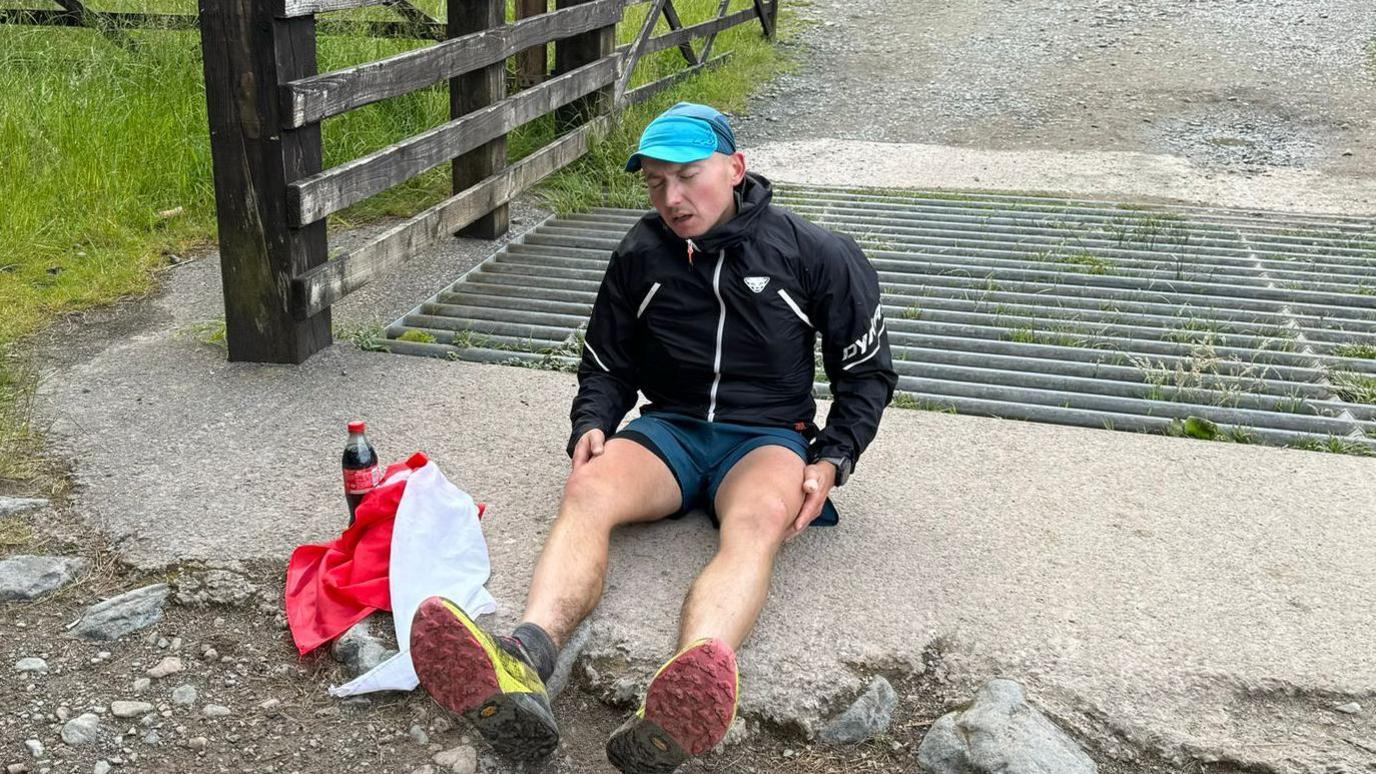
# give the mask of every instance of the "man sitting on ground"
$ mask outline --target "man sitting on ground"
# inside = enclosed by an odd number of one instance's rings
[[[719,551],[693,584],[682,605],[677,652],[651,679],[642,707],[608,740],[608,758],[625,773],[667,772],[720,743],[735,717],[738,683],[735,654],[763,608],[777,551],[812,523],[835,523],[828,492],[843,483],[873,436],[896,383],[884,325],[877,275],[855,243],[771,204],[771,184],[747,171],[726,118],[711,108],[681,102],[648,125],[626,170],[643,172],[654,209],[632,228],[612,255],[587,327],[568,450],[573,464],[559,512],[534,573],[523,622],[509,637],[491,638],[454,603],[434,597],[420,607],[412,628],[411,653],[421,683],[440,705],[467,718],[499,753],[522,759],[544,758],[557,746],[558,732],[544,687],[561,646],[602,597],[611,534],[616,527],[704,510],[720,528]],[[834,402],[823,430],[814,425],[815,338],[818,332]],[[640,391],[649,401],[638,418],[616,431]]]

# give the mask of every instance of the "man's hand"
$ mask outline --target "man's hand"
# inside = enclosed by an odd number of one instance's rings
[[[797,518],[786,538],[786,542],[796,538],[813,521],[819,516],[835,481],[836,468],[832,463],[823,461],[805,467],[802,487],[805,494],[805,498]]]
[[[575,471],[582,465],[594,458],[603,454],[605,449],[605,435],[603,431],[595,428],[586,432],[576,444],[572,458],[572,466]]]

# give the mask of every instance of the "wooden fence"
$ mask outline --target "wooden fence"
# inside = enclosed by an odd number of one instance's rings
[[[729,0],[723,0],[715,19],[684,27],[669,0],[557,0],[553,12],[531,13],[510,23],[505,20],[505,0],[449,0],[444,41],[372,62],[325,73],[316,72],[317,13],[380,4],[380,0],[201,0],[200,13],[230,360],[298,363],[330,343],[330,306],[436,241],[458,233],[492,239],[508,230],[508,202],[542,178],[581,157],[622,105],[640,100],[722,59],[710,54],[717,34],[756,18],[772,37],[778,0],[754,0],[751,8],[728,14]],[[451,95],[451,121],[331,169],[322,169],[321,120],[446,81]],[[327,261],[326,216],[436,167],[452,161],[453,195],[355,249]],[[517,127],[552,112],[564,135],[515,163],[508,162],[505,136]],[[555,67],[551,77],[530,73],[533,86],[506,96],[506,60],[554,42]],[[683,52],[685,70],[653,83],[629,89],[634,66],[647,54],[675,48]],[[615,29],[626,6],[651,3],[641,33],[627,46],[615,47]],[[672,31],[656,37],[652,31],[662,14]],[[527,53],[522,68],[544,57]],[[697,38],[706,38],[699,52],[691,44]]]
[[[191,30],[199,27],[199,17],[193,14],[173,13],[110,12],[97,9],[79,0],[54,0],[61,8],[0,8],[0,24],[39,26],[80,27],[95,29],[115,44],[128,48],[138,47],[127,32],[131,30]],[[401,18],[395,21],[375,20],[321,20],[317,26],[317,33],[324,35],[421,39],[440,41],[446,38],[444,24],[406,0],[388,0],[383,4],[393,8]]]

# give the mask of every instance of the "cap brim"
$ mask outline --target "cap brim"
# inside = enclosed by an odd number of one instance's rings
[[[637,172],[642,168],[642,158],[649,158],[669,163],[684,164],[703,160],[710,157],[717,150],[679,145],[654,145],[640,149],[630,157],[626,165],[626,172]]]

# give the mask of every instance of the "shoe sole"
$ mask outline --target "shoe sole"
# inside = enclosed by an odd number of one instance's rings
[[[421,684],[440,706],[465,718],[488,742],[499,755],[526,762],[547,757],[557,747],[559,736],[555,722],[533,691],[512,690],[521,680],[523,663],[507,653],[456,606],[441,598],[433,597],[422,602],[413,619],[411,634],[411,657]]]
[[[718,640],[707,640],[688,647],[663,666],[650,682],[642,708],[611,736],[607,746],[608,759],[625,774],[669,774],[689,757],[707,753],[724,738],[735,717],[738,679],[735,657],[730,648]]]

